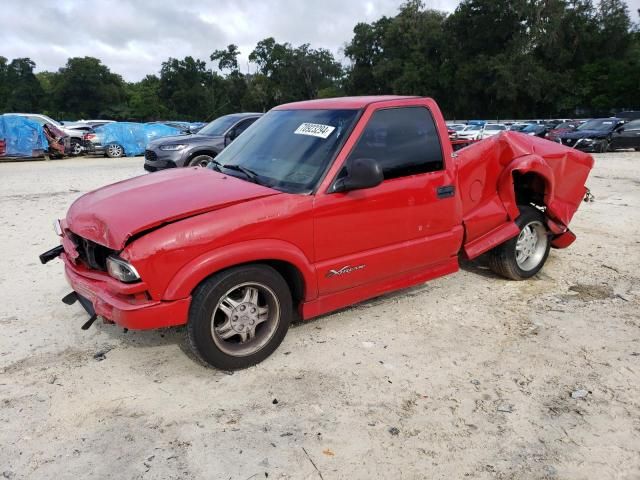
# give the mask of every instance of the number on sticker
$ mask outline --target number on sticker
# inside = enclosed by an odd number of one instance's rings
[[[312,136],[325,139],[335,130],[335,127],[327,125],[310,123],[303,123],[296,129],[294,133],[296,134]]]

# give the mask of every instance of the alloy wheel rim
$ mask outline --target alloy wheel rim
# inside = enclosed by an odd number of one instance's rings
[[[111,155],[118,156],[121,154],[121,148],[117,145],[110,145],[109,148],[109,152]]]
[[[548,240],[546,229],[542,222],[538,221],[533,221],[525,225],[520,233],[516,242],[516,262],[519,268],[525,271],[531,271],[539,265],[544,257],[546,251]]]
[[[235,286],[227,291],[219,300],[213,312],[211,319],[211,334],[215,344],[223,352],[229,355],[237,357],[249,356],[256,353],[264,347],[274,335],[280,320],[280,305],[277,297],[271,288],[263,284],[255,282],[247,282]]]

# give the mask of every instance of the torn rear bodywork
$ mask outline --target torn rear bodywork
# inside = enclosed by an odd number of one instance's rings
[[[517,229],[514,222],[519,214],[518,203],[532,203],[544,209],[548,225],[553,235],[552,243],[555,248],[563,248],[571,244],[575,236],[567,228],[584,197],[586,190],[585,183],[594,162],[590,155],[546,140],[513,132],[507,132],[498,136],[492,137],[460,151],[457,158],[465,234],[464,250],[467,257],[474,258],[517,234]]]

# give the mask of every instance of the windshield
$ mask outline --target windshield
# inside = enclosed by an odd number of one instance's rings
[[[357,116],[359,110],[274,110],[263,116],[216,157],[216,161],[220,166],[229,165],[238,166],[250,171],[258,182],[272,188],[290,193],[306,193],[311,192],[333,158]],[[224,173],[249,177],[236,169],[223,169]],[[211,164],[209,168],[216,168],[215,164]]]
[[[521,132],[525,133],[530,132],[536,132],[540,127],[539,125],[535,124],[530,124],[521,130]]]
[[[586,122],[580,126],[577,130],[584,130],[607,131],[612,130],[618,122],[614,119],[594,119]]]
[[[485,130],[493,131],[504,130],[506,129],[506,127],[502,125],[493,124],[489,124],[485,126]]]
[[[482,129],[482,125],[467,125],[469,126],[465,127],[464,131],[473,131],[480,130]]]
[[[241,119],[241,117],[237,115],[227,115],[218,118],[211,122],[201,129],[198,133],[202,135],[211,136],[221,136],[225,134],[225,132]]]

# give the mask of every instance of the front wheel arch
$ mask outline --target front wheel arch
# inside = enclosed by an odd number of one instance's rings
[[[294,295],[305,301],[314,300],[317,296],[317,286],[313,266],[301,250],[291,243],[281,240],[272,239],[268,240],[255,240],[237,243],[210,251],[194,259],[182,267],[173,277],[164,290],[163,300],[175,300],[188,297],[202,281],[218,272],[240,265],[252,263],[264,263],[275,268],[295,286]]]

